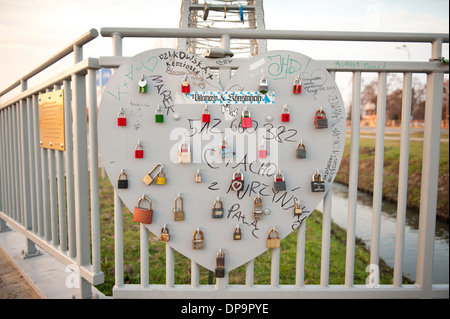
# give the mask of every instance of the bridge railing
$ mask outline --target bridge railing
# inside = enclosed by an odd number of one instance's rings
[[[29,258],[40,254],[36,245],[50,254],[67,266],[76,265],[67,269],[77,270],[80,276],[79,281],[78,297],[89,299],[92,295],[91,285],[101,284],[105,280],[100,265],[100,231],[99,222],[97,132],[96,124],[97,104],[96,71],[99,67],[97,59],[91,58],[83,59],[83,45],[98,37],[98,30],[92,29],[42,64],[9,86],[0,93],[0,98],[20,85],[21,92],[9,101],[0,104],[0,230],[7,230],[7,224],[23,234],[27,240],[22,258]],[[65,151],[44,148],[40,148],[39,119],[39,97],[46,98],[46,94],[60,89],[64,90],[64,101]],[[71,53],[74,57],[74,65],[34,87],[28,89],[27,81]],[[90,166],[90,179],[87,175]],[[89,122],[86,115],[88,110]]]
[[[99,35],[95,29],[91,30],[41,65],[0,92],[0,99],[20,85],[22,91],[9,101],[0,103],[0,230],[6,230],[6,223],[23,234],[26,239],[25,257],[37,254],[36,244],[67,265],[74,264],[79,267],[81,277],[80,298],[92,297],[91,285],[102,284],[104,276],[100,266],[100,245],[98,173],[97,134],[97,97],[95,71],[103,67],[118,67],[127,58],[122,56],[122,38],[127,37],[172,38],[195,37],[221,38],[225,50],[231,38],[333,41],[399,42],[418,42],[431,44],[431,61],[422,62],[363,61],[383,68],[364,68],[365,63],[343,63],[333,60],[319,61],[334,75],[338,72],[352,72],[352,112],[345,285],[329,285],[330,230],[332,206],[332,196],[330,190],[323,200],[323,218],[321,272],[320,285],[304,285],[305,222],[297,230],[296,282],[291,285],[279,285],[280,249],[272,249],[271,286],[254,285],[254,264],[252,260],[246,266],[246,285],[229,285],[227,276],[218,278],[214,287],[199,286],[199,264],[191,263],[191,285],[183,286],[174,283],[174,250],[166,246],[166,285],[155,285],[148,282],[149,265],[147,229],[141,226],[141,285],[124,284],[123,253],[122,204],[115,193],[115,278],[114,297],[125,298],[208,298],[212,297],[233,298],[334,298],[378,297],[383,298],[448,298],[448,284],[438,285],[432,283],[432,271],[440,145],[440,127],[442,108],[444,73],[448,73],[448,66],[441,62],[442,44],[449,41],[448,34],[372,33],[364,32],[328,32],[281,30],[239,30],[217,29],[206,30],[113,28],[102,28],[101,35],[113,39],[112,56],[82,59],[82,46]],[[379,259],[380,228],[383,172],[386,99],[386,77],[388,73],[403,73],[403,83],[401,143],[394,276],[393,285],[379,285],[379,277],[375,275],[370,286],[353,284],[360,125],[361,75],[364,71],[378,73],[377,116],[372,233],[370,265],[378,266]],[[412,76],[415,72],[427,75],[419,235],[416,279],[414,285],[402,285],[403,256],[409,152],[409,135],[412,89]],[[39,94],[50,92],[64,88],[65,115],[65,152],[40,147],[38,102]],[[32,88],[27,87],[26,81],[73,51],[74,65]],[[215,59],[207,59],[208,66],[219,70],[219,79],[223,84],[230,78],[232,69],[238,68],[242,60],[232,58],[225,67],[218,67]]]

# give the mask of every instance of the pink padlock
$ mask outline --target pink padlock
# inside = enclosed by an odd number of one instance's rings
[[[267,156],[267,150],[264,142],[262,142],[258,151],[259,157],[260,158],[266,158]]]
[[[250,112],[246,109],[248,108],[244,108],[243,112],[242,113],[241,120],[243,129],[244,128],[251,128],[252,126],[252,119],[250,115]]]

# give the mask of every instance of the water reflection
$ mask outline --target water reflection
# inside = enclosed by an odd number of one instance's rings
[[[436,223],[436,231],[434,251],[433,274],[433,283],[437,283],[442,284],[449,283],[449,228],[447,223],[437,220]],[[387,202],[383,201],[382,210],[380,236],[380,256],[389,266],[393,267],[394,263],[394,257],[396,229],[396,218],[397,208],[395,203]],[[419,212],[408,209],[406,213],[405,240],[403,274],[413,280],[415,280],[418,237]],[[358,192],[357,209],[356,236],[361,238],[370,248],[372,216],[372,195],[361,192]],[[341,184],[334,183],[333,188],[332,211],[332,220],[341,227],[345,229],[347,226],[348,204],[348,187]],[[322,210],[322,202],[316,209]]]

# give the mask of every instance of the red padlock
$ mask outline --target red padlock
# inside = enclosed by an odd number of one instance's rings
[[[126,120],[125,114],[122,109],[123,108],[121,108],[118,114],[117,123],[118,126],[126,126],[127,121]]]
[[[281,121],[284,122],[290,122],[290,113],[288,109],[286,103],[283,107],[282,113],[281,116]]]
[[[143,148],[141,144],[140,146],[139,142],[137,146],[136,144],[135,151],[135,158],[143,158]]]
[[[209,110],[206,105],[204,109],[203,108],[202,117],[202,122],[205,123],[209,123],[210,121],[210,114]]]
[[[187,94],[185,93],[190,93],[190,85],[187,80],[187,76],[185,75],[184,79],[181,86],[181,92]]]

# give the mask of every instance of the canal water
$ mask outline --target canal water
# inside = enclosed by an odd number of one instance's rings
[[[434,248],[433,277],[433,283],[438,284],[444,284],[449,283],[449,226],[447,223],[437,220]],[[397,205],[394,203],[383,201],[382,208],[380,239],[380,256],[389,266],[394,267],[394,261],[396,230],[396,219]],[[406,213],[405,240],[403,274],[414,281],[416,272],[419,214],[417,211],[408,209]],[[361,192],[358,192],[356,219],[356,236],[363,240],[369,248],[370,247],[371,235],[372,211],[372,195]],[[332,209],[332,221],[346,230],[347,225],[348,205],[348,187],[334,182],[333,186]],[[316,209],[322,211],[322,202]]]

